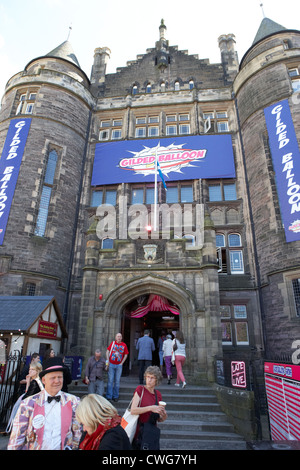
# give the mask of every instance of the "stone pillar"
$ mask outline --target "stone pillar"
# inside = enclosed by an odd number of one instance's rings
[[[96,238],[96,234],[90,232],[86,246],[85,262],[83,279],[81,303],[79,327],[79,336],[78,340],[80,345],[80,353],[85,356],[85,360],[92,354],[95,347],[94,340],[95,318],[95,303],[97,288],[98,267],[99,257],[100,241]]]

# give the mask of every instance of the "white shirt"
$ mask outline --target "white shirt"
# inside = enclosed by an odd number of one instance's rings
[[[45,417],[44,428],[43,443],[41,449],[44,450],[61,450],[61,403],[53,400],[49,404],[47,400],[49,395],[45,389],[45,400],[46,398],[45,407]],[[56,396],[61,395],[60,391]]]
[[[172,339],[166,339],[163,343],[163,347],[164,357],[167,356],[172,356],[173,347],[173,343]]]
[[[186,354],[185,349],[185,344],[180,343],[177,339],[173,340],[175,341],[177,345],[177,349],[175,351],[175,356],[177,355],[184,356],[185,358]]]

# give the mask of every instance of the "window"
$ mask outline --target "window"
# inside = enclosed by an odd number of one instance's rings
[[[109,140],[109,130],[101,130],[99,136],[99,140]]]
[[[121,129],[113,129],[112,132],[112,140],[116,140],[121,139],[122,135],[122,133]]]
[[[113,247],[114,240],[110,238],[106,238],[102,240],[101,248],[104,249],[112,249]]]
[[[153,204],[154,202],[154,187],[152,188],[148,187],[147,189],[146,187],[146,204]]]
[[[227,111],[205,111],[203,113],[204,133],[212,133],[219,132],[217,133],[229,132],[229,128]]]
[[[179,182],[178,185],[174,186],[168,186],[168,190],[166,193],[166,203],[172,204],[173,203],[191,203],[194,201],[193,192],[193,186],[191,185],[184,185]]]
[[[34,109],[34,106],[37,94],[36,92],[27,91],[26,93],[22,93],[19,95],[18,104],[17,106],[16,115],[21,114],[32,114]]]
[[[138,125],[142,124],[146,124],[146,117],[138,117],[136,120],[136,124]]]
[[[294,79],[293,78],[292,83],[293,92],[299,92],[300,90],[300,79]]]
[[[234,247],[241,246],[241,238],[239,234],[229,234],[228,237],[228,243],[229,247]]]
[[[143,204],[144,202],[144,189],[142,188],[133,188],[131,196],[131,204]]]
[[[160,86],[161,88],[161,92],[165,92],[166,90],[166,85],[163,81],[163,84],[162,82]]]
[[[146,88],[146,92],[149,93],[151,93],[151,85],[152,84],[148,83]]]
[[[166,135],[172,136],[173,135],[187,135],[191,133],[190,128],[190,115],[187,113],[184,113],[180,114],[176,114],[166,115],[166,123],[167,121],[166,130]],[[174,124],[169,124],[169,123],[173,123]],[[176,123],[178,122],[179,124]]]
[[[145,137],[146,135],[146,128],[144,127],[137,127],[135,133],[135,137],[140,138]]]
[[[220,201],[222,200],[222,196],[221,185],[219,184],[215,185],[210,185],[209,188],[209,201]]]
[[[159,122],[159,117],[157,116],[149,116],[148,121],[150,124],[157,123]]]
[[[118,118],[111,120],[112,119],[101,120],[100,125],[99,140],[104,141],[111,139],[112,140],[117,140],[122,138],[122,118]]]
[[[132,187],[131,200],[131,204],[153,204],[154,202],[154,187],[144,186],[142,187]]]
[[[225,183],[221,182],[221,183],[209,185],[209,201],[224,201],[235,200],[237,199],[236,188],[235,183]]]
[[[116,189],[109,189],[105,188],[105,189],[98,190],[94,190],[92,193],[91,200],[91,207],[98,207],[98,206],[103,204],[107,204],[115,206],[116,205],[117,193]]]
[[[217,260],[219,267],[218,272],[224,274],[230,273],[231,274],[244,274],[243,254],[242,247],[241,238],[240,234],[236,234],[230,233],[227,237],[227,244],[225,234],[217,233],[216,236]],[[241,249],[236,249],[237,247],[241,247]]]
[[[36,289],[36,285],[35,283],[27,282],[25,288],[25,295],[28,296],[35,296]]]
[[[249,341],[248,326],[246,305],[220,305],[220,312],[222,332],[222,344],[227,345],[242,346],[249,345]]]
[[[46,169],[42,190],[37,219],[35,231],[35,235],[40,236],[44,236],[46,229],[50,200],[54,182],[54,179],[57,162],[58,156],[56,151],[52,150],[49,154]]]
[[[289,76],[292,77],[299,76],[299,72],[298,68],[290,68],[292,69],[288,69]]]
[[[159,116],[155,115],[151,116],[144,116],[138,117],[136,118],[136,122],[135,137],[138,138],[143,138],[147,136],[150,137],[155,137],[159,135],[159,126],[155,126],[152,124],[156,124],[159,123]]]
[[[234,274],[242,274],[244,273],[243,260],[242,252],[240,251],[230,251],[230,263],[231,273]]]
[[[180,89],[180,85],[179,81],[176,81],[174,85],[174,89],[175,91],[179,91]]]
[[[293,279],[292,282],[293,289],[294,299],[296,310],[296,316],[299,317],[300,317],[300,279]]]
[[[103,192],[102,190],[92,191],[91,206],[93,207],[97,207],[102,204],[103,198]]]
[[[189,88],[191,91],[194,87],[194,82],[195,81],[191,80],[189,82]]]
[[[293,92],[299,92],[300,90],[300,85],[299,70],[297,67],[293,67],[288,69],[288,73],[291,80],[292,88],[293,88]]]
[[[175,125],[167,125],[166,128],[166,135],[176,135],[177,133],[177,126]]]
[[[190,125],[188,124],[181,125],[183,124],[179,125],[179,134],[182,135],[186,134],[190,134]]]
[[[226,121],[218,121],[217,124],[217,129],[219,133],[223,132],[227,132],[229,131],[228,122]]]
[[[156,126],[152,126],[148,128],[148,136],[150,137],[154,137],[159,135],[159,128]]]
[[[135,95],[138,93],[138,89],[137,85],[134,85],[132,88],[132,94]]]

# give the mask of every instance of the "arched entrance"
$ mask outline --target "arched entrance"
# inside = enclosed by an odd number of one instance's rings
[[[195,331],[195,307],[193,298],[190,292],[177,283],[170,280],[162,276],[151,274],[144,275],[146,276],[136,277],[126,282],[112,290],[109,294],[105,305],[103,318],[105,326],[105,337],[103,339],[104,344],[109,344],[109,341],[114,337],[117,330],[122,331],[124,339],[130,350],[130,355],[127,367],[133,368],[136,364],[136,351],[135,346],[138,338],[142,335],[145,328],[147,327],[152,331],[152,335],[156,344],[160,333],[163,328],[170,329],[182,329],[189,336],[188,347],[192,348],[195,342],[192,332]],[[146,315],[131,317],[131,313],[135,311],[139,308],[145,308],[148,304],[149,299],[154,295],[167,301],[168,309],[148,310]],[[177,309],[177,315],[171,311]]]
[[[179,328],[180,311],[177,305],[174,305],[171,300],[155,294],[141,295],[126,305],[123,311],[122,328],[122,333],[124,340],[128,346],[130,351],[129,361],[127,365],[128,369],[133,373],[137,367],[137,358],[136,343],[139,337],[141,337],[146,329],[150,331],[150,336],[153,338],[156,349],[153,355],[153,365],[159,365],[158,343],[160,337],[168,334],[174,334]]]

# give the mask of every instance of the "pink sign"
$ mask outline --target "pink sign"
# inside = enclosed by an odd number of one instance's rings
[[[241,361],[232,361],[231,364],[231,383],[233,387],[246,388],[246,371],[245,362]]]

